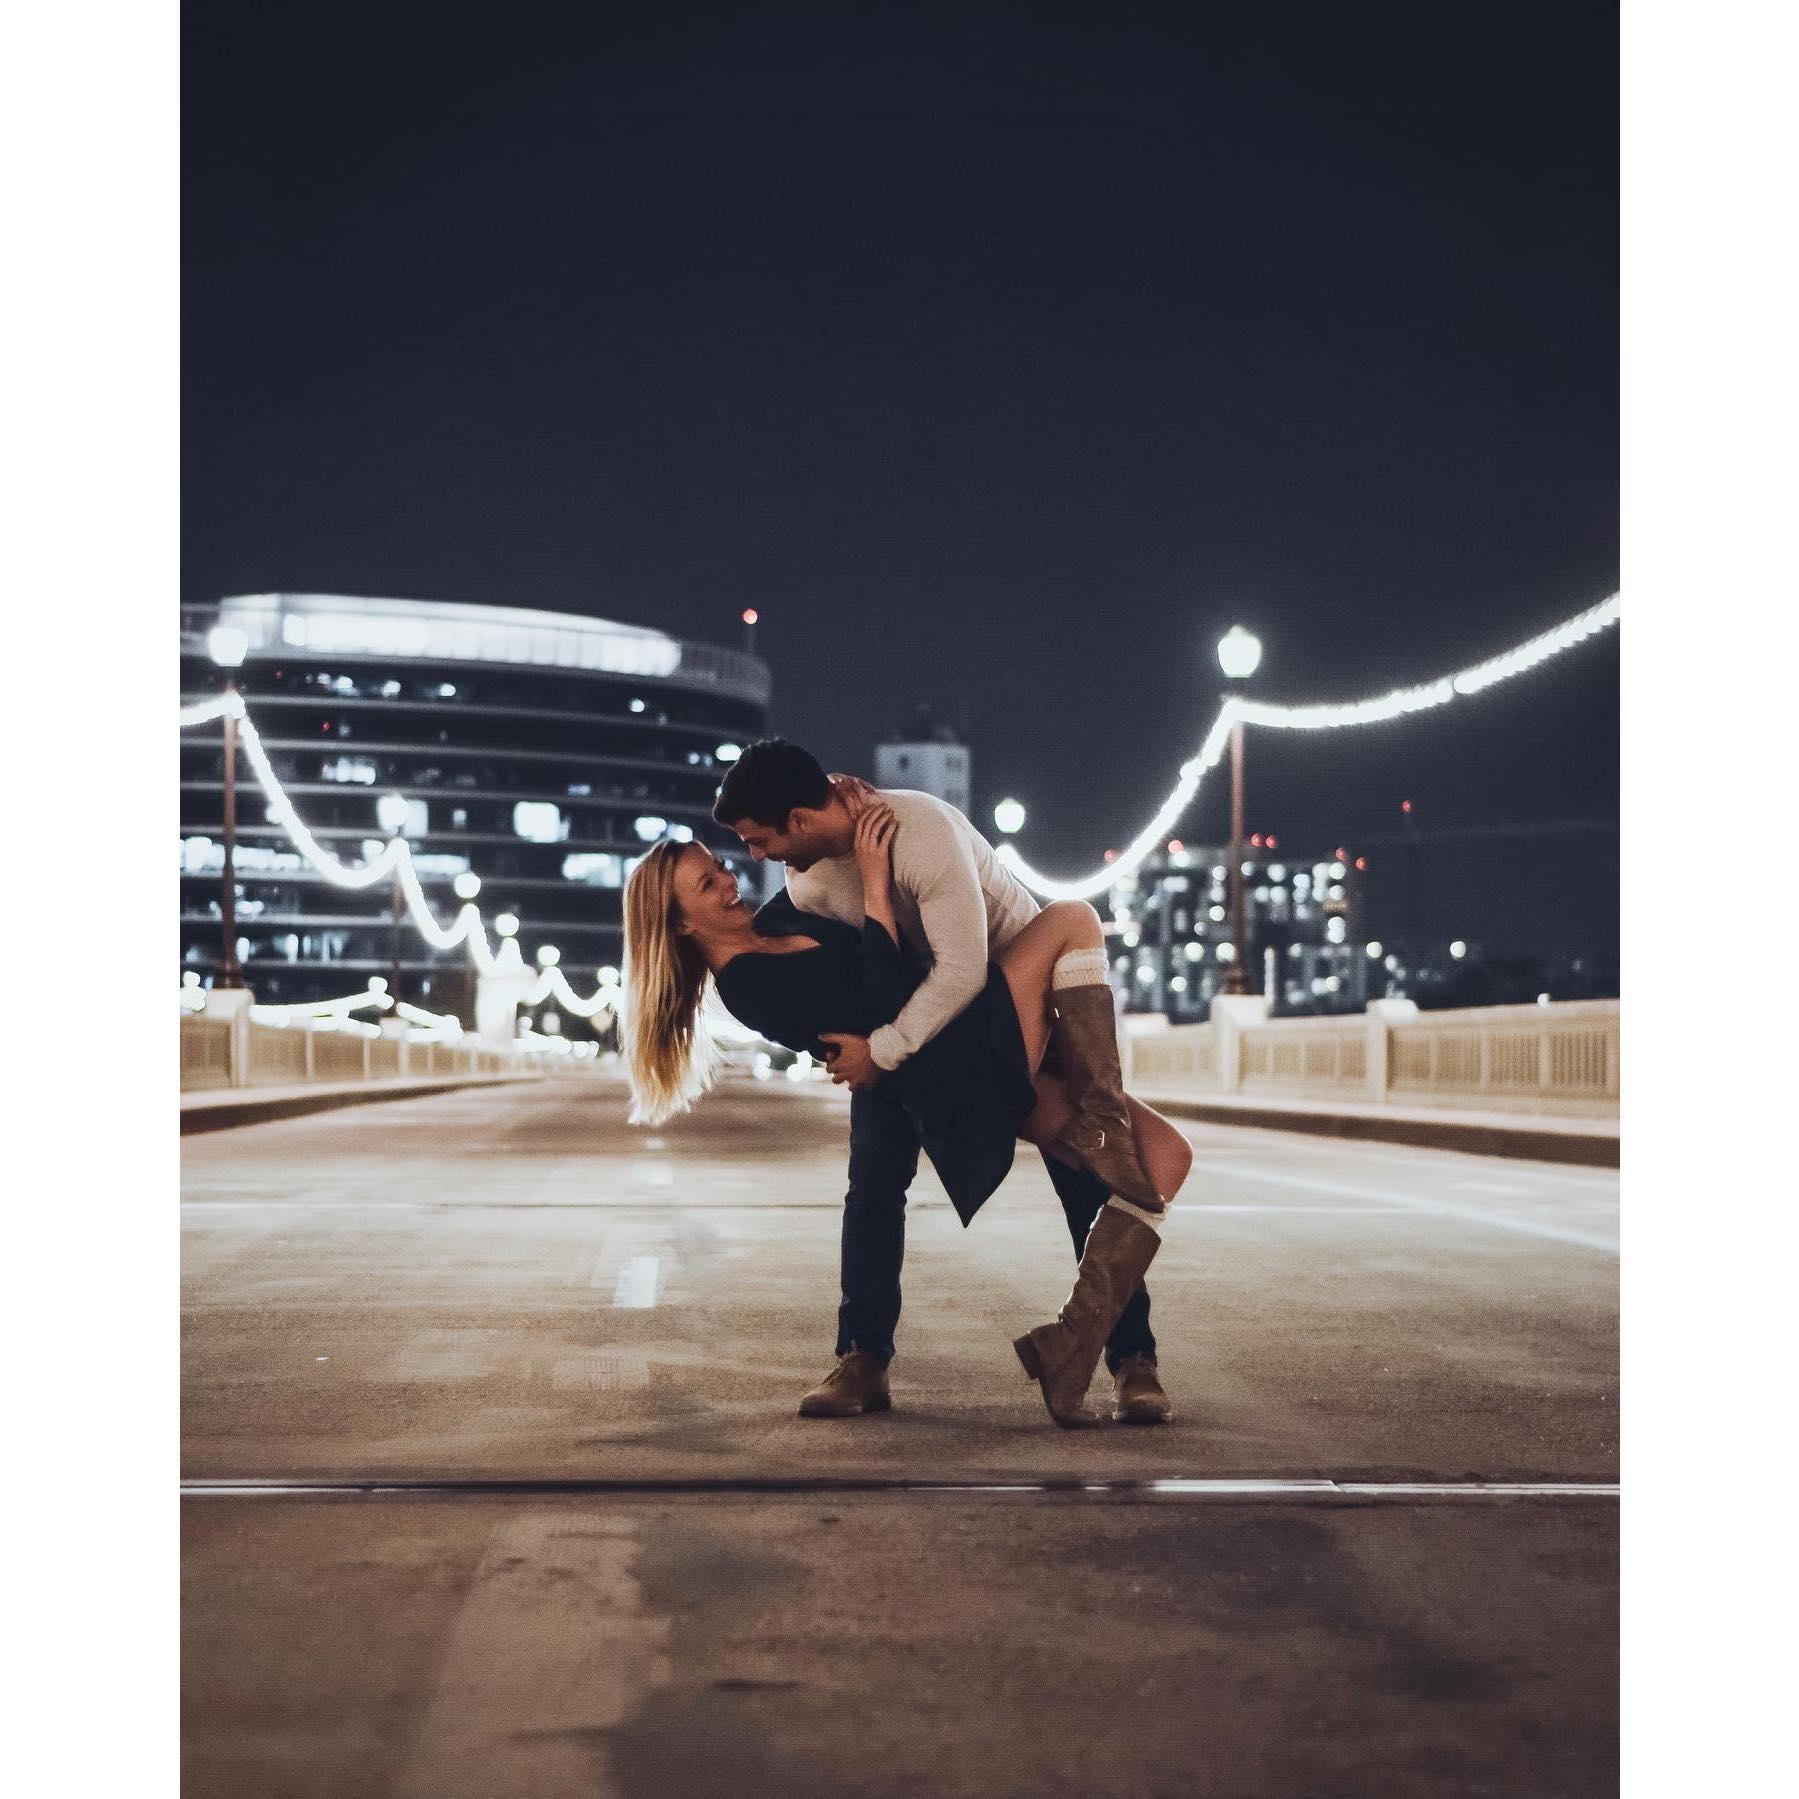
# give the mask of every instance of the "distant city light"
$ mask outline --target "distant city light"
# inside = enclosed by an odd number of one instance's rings
[[[1413,803],[1410,799],[1402,800],[1402,812],[1409,815],[1414,809]]]
[[[520,923],[517,915],[505,911],[494,918],[494,929],[499,936],[509,938],[515,936],[519,929]]]
[[[664,835],[668,827],[668,821],[660,816],[648,815],[640,815],[634,821],[634,831],[640,840],[646,842],[654,842]]]
[[[1365,871],[1368,865],[1366,857],[1356,857],[1354,865],[1357,871]]]
[[[1015,834],[1022,829],[1027,817],[1025,806],[1014,798],[1004,798],[994,807],[993,816],[996,827],[1003,833],[1008,835]]]
[[[1379,940],[1369,941],[1366,947],[1366,954],[1370,960],[1380,960],[1384,953],[1384,946]]]
[[[1451,957],[1458,960],[1463,959],[1467,953],[1467,944],[1461,940],[1456,940],[1450,944],[1449,949]]]
[[[640,698],[632,698],[629,703],[629,710],[634,714],[642,714],[646,709],[646,702]]]
[[[748,625],[753,625],[759,622],[759,611],[754,608],[746,608],[741,615],[742,622]]]
[[[726,742],[718,745],[714,753],[716,760],[722,763],[734,763],[739,760],[742,754],[742,746],[732,742]]]
[[[536,952],[536,960],[539,966],[545,968],[555,967],[560,962],[560,950],[553,946],[545,945]],[[546,1028],[550,1028],[546,1022]]]
[[[1168,840],[1167,849],[1170,854],[1177,854],[1181,853],[1184,847],[1182,840],[1176,839]]]
[[[456,876],[452,884],[455,895],[465,901],[472,901],[479,894],[481,887],[480,877],[472,872],[465,872]]]
[[[408,803],[402,795],[390,792],[380,795],[377,800],[376,810],[379,827],[391,836],[399,834],[404,828],[408,815]]]

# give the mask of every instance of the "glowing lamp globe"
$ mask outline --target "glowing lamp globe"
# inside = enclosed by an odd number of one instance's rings
[[[517,916],[509,912],[498,914],[493,922],[496,933],[503,938],[510,938],[516,935],[520,927],[520,922]]]
[[[1015,799],[1007,798],[995,805],[993,816],[996,826],[1002,833],[1010,835],[1021,830],[1026,820],[1026,808]]]
[[[540,948],[536,954],[536,961],[540,967],[548,969],[558,965],[560,958],[559,948],[547,945]]]
[[[452,886],[455,894],[460,900],[471,901],[479,894],[481,887],[480,877],[471,871],[466,871],[455,876]]]
[[[1240,625],[1235,625],[1220,641],[1217,647],[1218,661],[1223,672],[1229,679],[1246,679],[1254,673],[1261,660],[1262,646],[1259,639]]]
[[[239,667],[245,659],[249,645],[248,634],[239,627],[222,624],[211,628],[207,636],[208,653],[215,664],[223,669]]]

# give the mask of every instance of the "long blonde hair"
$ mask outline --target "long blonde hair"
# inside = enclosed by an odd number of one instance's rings
[[[694,938],[675,932],[674,872],[685,843],[664,839],[649,852],[629,876],[624,895],[624,984],[626,1003],[621,1024],[632,1096],[629,1122],[654,1125],[685,1111],[711,1086],[717,1070],[715,1050],[703,1014],[711,974]]]

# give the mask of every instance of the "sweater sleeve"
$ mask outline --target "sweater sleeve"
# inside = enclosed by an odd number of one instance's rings
[[[915,898],[934,965],[891,1024],[876,1029],[869,1038],[870,1054],[877,1065],[889,1072],[912,1055],[976,998],[986,986],[988,959],[986,905],[972,851],[948,819],[911,819],[898,834],[894,852],[895,881]]]

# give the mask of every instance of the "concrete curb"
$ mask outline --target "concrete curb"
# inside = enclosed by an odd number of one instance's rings
[[[313,1092],[285,1090],[275,1094],[261,1095],[246,1089],[230,1098],[213,1101],[209,1090],[204,1104],[183,1105],[180,1115],[181,1135],[232,1128],[258,1122],[285,1119],[322,1111],[388,1100],[398,1100],[476,1087],[494,1086],[542,1078],[536,1075],[492,1074],[334,1088]]]
[[[1213,1103],[1146,1093],[1139,1096],[1167,1115],[1196,1121],[1461,1151],[1466,1153],[1608,1168],[1620,1167],[1620,1138],[1615,1134],[1544,1128],[1495,1120],[1475,1122],[1421,1118],[1414,1113],[1391,1117],[1360,1113],[1296,1111],[1273,1107]]]

